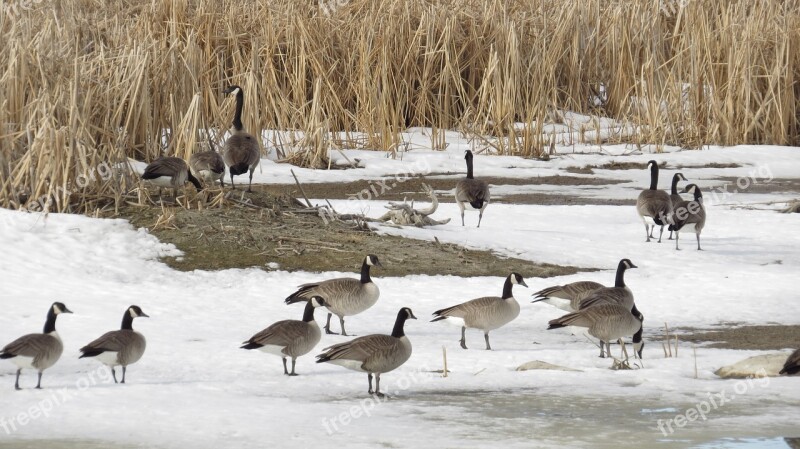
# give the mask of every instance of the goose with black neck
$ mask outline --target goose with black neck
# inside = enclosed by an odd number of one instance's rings
[[[372,280],[370,271],[372,267],[383,267],[377,256],[370,254],[363,259],[360,279],[350,278],[338,278],[300,285],[297,291],[284,300],[288,304],[305,301],[314,296],[320,296],[325,302],[325,306],[329,311],[326,324],[324,328],[327,334],[335,334],[330,328],[331,315],[338,315],[340,322],[342,336],[348,336],[345,329],[344,317],[360,314],[374,305],[380,297],[380,289]]]

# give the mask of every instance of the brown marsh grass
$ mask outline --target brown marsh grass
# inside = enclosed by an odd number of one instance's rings
[[[554,137],[542,132],[543,124],[558,119],[558,111],[568,110],[612,118],[631,125],[635,132],[593,137],[597,140],[679,145],[694,149],[706,144],[800,144],[800,8],[798,0],[558,0],[324,0],[323,4],[308,0],[151,0],[3,0],[0,21],[0,206],[16,208],[40,199],[50,211],[90,212],[119,203],[138,181],[123,169],[112,176],[90,176],[103,163],[122,168],[127,158],[149,161],[165,153],[184,157],[207,146],[206,128],[218,142],[231,119],[232,101],[221,93],[226,84],[239,84],[246,90],[244,126],[253,133],[268,129],[286,130],[282,139],[267,144],[300,150],[285,155],[291,162],[307,166],[325,167],[327,150],[355,144],[363,148],[396,149],[403,144],[400,132],[411,126],[433,127],[432,145],[437,145],[441,129],[489,136],[498,152],[536,158],[548,151]],[[590,99],[604,86],[608,100],[597,106]]]

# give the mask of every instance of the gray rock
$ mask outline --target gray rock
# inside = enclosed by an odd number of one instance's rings
[[[785,362],[789,354],[787,353],[779,352],[750,357],[731,365],[719,368],[715,373],[719,377],[727,379],[734,378],[763,377],[777,377]]]
[[[516,371],[541,370],[550,370],[567,371],[571,371],[580,372],[581,370],[574,369],[566,367],[556,365],[541,361],[535,360],[523,364],[516,368]]]

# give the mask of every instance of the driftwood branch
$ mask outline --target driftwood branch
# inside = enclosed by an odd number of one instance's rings
[[[423,188],[431,199],[431,205],[424,209],[414,209],[414,202],[409,203],[405,200],[401,203],[391,202],[386,207],[390,210],[376,220],[383,222],[390,222],[396,225],[405,226],[411,225],[419,227],[438,225],[449,223],[450,219],[442,220],[435,220],[429,217],[438,209],[438,200],[435,193],[431,187],[423,183]]]
[[[423,184],[423,188],[430,198],[432,203],[427,207],[422,209],[415,209],[413,200],[409,203],[406,199],[402,202],[391,202],[385,207],[389,210],[382,216],[378,218],[373,218],[360,214],[339,214],[328,201],[328,206],[324,205],[295,210],[294,213],[317,215],[326,222],[335,220],[342,221],[355,221],[359,228],[367,229],[366,222],[377,222],[390,223],[398,227],[411,225],[419,227],[446,224],[451,220],[435,220],[430,217],[438,208],[438,200],[434,191],[430,186]]]

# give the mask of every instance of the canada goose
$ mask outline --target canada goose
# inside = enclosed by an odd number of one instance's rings
[[[20,390],[19,379],[22,368],[32,368],[38,370],[38,380],[36,388],[41,390],[41,382],[43,371],[56,363],[63,352],[63,344],[55,329],[56,317],[62,313],[73,313],[62,302],[54,302],[49,309],[43,333],[25,335],[6,345],[0,352],[0,359],[7,359],[18,366],[16,374],[15,389]]]
[[[672,204],[669,195],[664,191],[657,189],[659,167],[655,160],[651,160],[647,164],[651,172],[651,181],[649,189],[643,191],[639,194],[636,207],[639,215],[644,223],[646,231],[647,243],[653,237],[652,232],[656,224],[660,226],[660,233],[658,241],[660,244],[664,226],[671,220],[672,210]]]
[[[505,280],[502,297],[483,297],[471,300],[451,307],[435,311],[432,315],[437,316],[431,322],[447,320],[462,327],[460,344],[463,349],[467,349],[465,342],[465,328],[474,328],[482,330],[485,336],[486,350],[491,350],[489,335],[490,331],[501,327],[515,319],[519,314],[520,308],[512,293],[513,284],[528,287],[519,273],[511,273]]]
[[[616,270],[615,283],[613,287],[603,287],[595,290],[585,297],[578,305],[578,309],[584,309],[598,304],[611,302],[625,306],[630,310],[635,306],[632,291],[625,285],[624,276],[627,269],[638,268],[630,259],[621,259]]]
[[[606,287],[602,284],[591,281],[578,281],[569,284],[553,286],[541,290],[533,294],[534,298],[533,303],[543,301],[560,309],[570,312],[578,311],[580,302],[596,290],[602,288]]]
[[[489,185],[484,181],[473,178],[473,153],[468,149],[465,154],[465,158],[467,167],[467,174],[466,178],[459,181],[456,186],[455,197],[461,212],[462,226],[464,226],[464,213],[466,206],[473,210],[479,210],[479,216],[478,227],[480,227],[483,212],[489,203],[490,197]]]
[[[124,312],[120,329],[108,332],[80,349],[81,354],[79,358],[90,357],[95,357],[101,362],[111,368],[113,380],[117,383],[115,366],[122,365],[122,379],[121,383],[125,383],[127,366],[137,362],[142,356],[146,347],[146,341],[143,335],[133,330],[132,325],[133,319],[137,317],[150,317],[138,306],[132,305]]]
[[[318,363],[328,362],[342,366],[349,369],[368,373],[369,394],[373,394],[372,383],[373,373],[376,380],[374,393],[378,396],[385,396],[380,391],[380,375],[391,371],[399,367],[410,358],[412,351],[411,343],[404,333],[404,324],[407,319],[416,319],[411,309],[403,306],[399,311],[391,335],[376,334],[360,337],[348,342],[337,344],[324,349],[325,352],[316,356]]]
[[[225,164],[221,155],[212,148],[208,151],[192,154],[189,160],[189,165],[195,176],[204,182],[212,184],[218,180],[224,189],[224,184]]]
[[[674,209],[677,204],[684,200],[683,199],[677,189],[678,182],[682,180],[684,181],[688,181],[681,172],[674,174],[672,180],[671,184],[671,188],[670,199]],[[668,239],[672,240],[673,231],[671,229]]]
[[[325,302],[322,298],[315,296],[308,301],[305,307],[302,321],[294,320],[284,320],[276,322],[244,342],[241,348],[250,350],[257,349],[282,358],[285,375],[296,376],[295,369],[296,359],[312,350],[321,339],[321,331],[314,318],[314,308],[324,306]],[[290,374],[287,369],[287,356],[292,358],[292,369]]]
[[[587,327],[589,334],[599,339],[602,353],[604,343],[607,352],[610,357],[610,341],[618,339],[627,360],[628,356],[623,342],[624,336],[633,335],[632,341],[634,345],[635,355],[641,358],[644,344],[642,341],[643,315],[639,312],[634,313],[628,308],[619,304],[605,303],[582,309],[577,312],[570,313],[561,317],[550,321],[548,330],[569,326]]]
[[[344,317],[358,314],[372,307],[378,300],[380,293],[379,289],[370,276],[370,266],[383,267],[376,255],[367,255],[363,260],[360,279],[348,278],[339,278],[300,285],[297,291],[285,299],[285,304],[291,304],[302,301],[306,301],[313,296],[318,296],[324,299],[326,307],[329,311],[326,324],[324,328],[327,334],[336,334],[330,330],[330,323],[333,313],[340,318],[341,335],[347,336],[344,323]]]
[[[244,100],[244,96],[242,88],[234,85],[227,88],[224,93],[228,94],[233,93],[236,95],[236,107],[234,117],[232,123],[232,135],[225,142],[223,150],[224,163],[228,165],[229,169],[232,187],[235,188],[233,177],[243,174],[249,171],[249,183],[248,192],[252,192],[252,181],[254,170],[258,165],[260,161],[260,147],[255,137],[244,130],[241,118]]]
[[[800,373],[800,349],[793,352],[787,359],[784,366],[780,372],[780,374],[794,375]]]
[[[676,234],[676,250],[679,250],[679,233],[683,230],[695,232],[697,241],[697,250],[701,250],[700,241],[700,235],[704,227],[706,218],[706,214],[703,203],[702,193],[696,184],[690,184],[685,187],[684,193],[693,193],[694,197],[693,201],[682,201],[674,207],[674,223],[669,226],[670,231],[674,230]]]
[[[175,197],[177,194],[177,189],[185,184],[187,180],[193,184],[199,192],[203,189],[198,180],[193,176],[184,160],[176,157],[168,157],[162,156],[146,166],[145,171],[140,177],[159,187],[159,191],[162,187],[169,188],[173,188]]]

